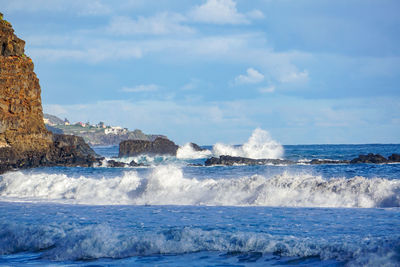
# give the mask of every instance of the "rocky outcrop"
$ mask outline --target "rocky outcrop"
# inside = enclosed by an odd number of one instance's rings
[[[277,159],[255,159],[240,157],[235,157],[224,155],[218,158],[212,157],[205,161],[205,166],[224,165],[224,166],[241,165],[270,165],[268,164],[277,165],[289,165],[299,163],[294,161]],[[330,164],[351,164],[370,163],[374,164],[393,163],[400,162],[400,154],[393,154],[386,159],[383,155],[369,153],[371,154],[365,155],[360,155],[356,158],[352,160],[334,160],[314,159],[308,162],[301,162],[304,163],[313,165]]]
[[[41,90],[39,85],[39,81],[34,72],[34,66],[32,60],[24,55],[24,48],[25,42],[15,35],[10,23],[0,18],[0,45],[1,49],[0,60],[0,148],[11,147],[19,152],[40,151],[46,151],[49,147],[52,141],[52,135],[47,131],[43,122],[43,115],[41,101]]]
[[[149,141],[139,140],[127,140],[120,143],[119,148],[119,157],[137,156],[142,154],[151,155],[168,155],[175,156],[178,149],[178,147],[175,143],[168,139],[164,138],[156,138],[153,142]]]
[[[48,166],[79,166],[88,167],[101,164],[101,159],[84,141],[81,137],[65,135],[54,135],[52,139],[52,143],[46,151],[36,151],[34,150],[21,152],[10,147],[0,149],[0,157],[1,161],[0,168],[0,173],[12,169],[21,169]]]
[[[351,162],[348,160],[334,160],[318,159],[314,159],[310,161],[309,164],[313,165],[330,164],[347,164]]]
[[[373,163],[377,164],[386,163],[389,161],[386,158],[379,154],[376,154],[370,153],[366,155],[360,155],[349,162],[352,164],[363,163]]]
[[[34,66],[32,60],[24,54],[24,48],[25,42],[17,37],[14,33],[11,24],[3,19],[3,15],[0,12],[0,128],[0,173],[11,169],[61,165],[66,166],[91,166],[97,162],[98,155],[79,137],[63,135],[54,135],[46,129],[44,124],[41,100],[41,90],[38,79],[34,71]]]
[[[254,159],[242,157],[236,157],[224,155],[223,155],[218,158],[213,157],[206,160],[205,162],[205,166],[222,165],[228,166],[237,165],[266,165],[270,164],[277,165],[283,164],[286,165],[295,164],[295,162],[289,160],[273,159]]]
[[[25,41],[24,41],[20,39],[15,35],[11,25],[9,22],[3,19],[3,15],[4,14],[0,13],[0,38],[1,56],[7,57],[12,56],[21,56],[25,53],[24,52]]]
[[[194,143],[189,143],[191,147],[192,147],[194,151],[204,151],[207,150],[200,147],[200,146]]]
[[[391,162],[400,162],[400,154],[392,154],[392,155],[388,157],[388,161]]]
[[[45,165],[54,166],[81,166],[88,167],[92,166],[100,160],[100,156],[95,153],[92,148],[90,148],[88,144],[85,143],[82,137],[70,135],[55,134],[53,137],[53,142],[50,148],[46,154],[46,158],[48,161]]]

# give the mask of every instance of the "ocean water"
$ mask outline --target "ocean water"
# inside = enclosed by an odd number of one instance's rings
[[[92,168],[40,168],[7,173],[0,176],[0,266],[271,266],[400,266],[400,164],[341,164],[309,165],[304,162],[313,159],[352,159],[360,154],[379,153],[385,156],[400,152],[400,145],[305,145],[281,146],[262,130],[256,133],[242,146],[215,145],[202,152],[195,152],[185,145],[179,152],[177,157],[140,157],[120,159],[125,162],[132,160],[147,163],[149,167],[125,168],[96,167]],[[256,157],[271,156],[299,161],[298,164],[287,166],[223,166],[201,167],[188,164],[203,163],[206,157],[222,153]],[[97,147],[96,152],[110,158],[118,154],[118,147]]]

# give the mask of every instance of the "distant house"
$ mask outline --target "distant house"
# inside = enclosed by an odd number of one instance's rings
[[[69,120],[66,118],[64,120],[64,124],[65,126],[69,126],[70,124]]]
[[[116,135],[120,134],[124,134],[128,132],[128,131],[125,127],[123,130],[123,128],[119,126],[114,126],[116,127],[108,127],[104,130],[105,134],[116,134]]]
[[[86,127],[86,124],[81,122],[78,122],[74,124],[77,126]]]
[[[56,125],[55,124],[51,122],[48,118],[43,118],[44,124],[52,126]]]

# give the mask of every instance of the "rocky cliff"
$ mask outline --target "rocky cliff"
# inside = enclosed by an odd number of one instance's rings
[[[24,50],[25,42],[17,37],[14,33],[11,24],[1,18],[4,16],[0,12],[0,45],[1,49],[0,58],[0,147],[11,147],[22,153],[32,151],[46,151],[49,147],[52,141],[51,133],[47,131],[43,122],[43,117],[41,101],[41,91],[38,78],[34,72],[34,66],[32,60],[24,54]]]
[[[82,139],[73,136],[55,135],[46,130],[43,120],[43,116],[41,100],[41,90],[38,79],[34,71],[34,66],[32,60],[24,54],[25,42],[16,36],[10,23],[4,20],[0,12],[0,135],[0,173],[10,169],[60,165],[66,166],[79,165],[89,166],[97,161],[97,156],[89,146]]]

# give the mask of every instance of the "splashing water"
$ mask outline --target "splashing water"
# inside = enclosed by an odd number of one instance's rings
[[[219,143],[215,144],[213,148],[213,153],[218,156],[222,155],[237,156],[250,158],[257,159],[272,159],[283,158],[284,150],[281,144],[274,140],[272,138],[268,132],[257,127],[253,132],[251,136],[246,143],[239,147],[236,147]]]
[[[194,150],[191,144],[189,143],[188,143],[183,146],[179,147],[176,157],[179,159],[199,159],[206,158],[212,155],[211,151],[207,150],[199,151]]]

